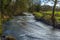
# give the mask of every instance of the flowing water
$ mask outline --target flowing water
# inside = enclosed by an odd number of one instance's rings
[[[16,16],[16,18],[15,16],[13,20],[12,18],[12,20],[7,22],[4,24],[3,25],[4,32],[3,35],[9,36],[13,36],[17,39],[15,40],[60,40],[60,31],[58,30],[54,30],[50,29],[53,27],[48,25],[47,25],[41,22],[35,20],[33,16],[31,17],[27,16],[26,18],[26,16],[22,17],[20,16]]]

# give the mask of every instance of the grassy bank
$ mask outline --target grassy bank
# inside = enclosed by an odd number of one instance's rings
[[[48,21],[51,20],[52,12],[53,11],[47,11],[45,12],[34,12],[35,17],[39,19],[42,18]],[[56,11],[55,14],[55,18],[58,24],[59,22],[60,24],[60,12],[58,11]]]

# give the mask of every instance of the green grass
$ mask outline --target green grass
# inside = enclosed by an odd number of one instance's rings
[[[60,12],[59,11],[55,11],[55,17],[57,22],[60,22]],[[47,11],[48,16],[49,15],[52,15],[52,12],[51,11]]]
[[[47,14],[52,14],[52,11],[46,11],[48,12],[44,12]],[[59,11],[55,11],[55,15],[56,14],[60,15],[60,12]]]
[[[43,15],[43,14],[38,12],[34,12],[34,15],[38,18],[42,17]]]
[[[44,12],[45,14],[45,15],[44,19],[49,20],[50,20],[52,13],[52,11],[48,11]],[[60,23],[60,12],[55,11],[55,15],[56,21]],[[44,16],[44,14],[39,12],[34,12],[34,13],[37,18],[42,18],[40,17]]]

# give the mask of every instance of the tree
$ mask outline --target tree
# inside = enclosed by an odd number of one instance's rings
[[[28,6],[29,0],[16,0],[15,4],[16,6],[15,5],[16,9],[14,13],[15,15],[20,14],[23,12],[27,12],[28,10],[29,4]]]
[[[8,10],[10,9],[7,9],[8,7],[10,4],[11,0],[1,0],[1,14],[4,15],[2,14],[6,15],[6,13],[8,16],[9,13],[7,14],[7,11]]]
[[[11,1],[13,0],[0,0],[2,5],[1,6],[1,11],[3,15],[13,16],[14,14],[18,15],[16,14],[20,14],[20,12],[23,12],[28,10],[28,6],[29,0],[17,0],[14,2]]]
[[[29,11],[32,12],[36,11],[39,12],[41,8],[41,0],[31,0],[32,5],[29,7]],[[35,2],[36,1],[38,2]]]
[[[52,24],[53,28],[57,27],[55,25],[55,9],[57,2],[57,0],[55,0],[52,12],[52,18],[51,16],[52,20]]]

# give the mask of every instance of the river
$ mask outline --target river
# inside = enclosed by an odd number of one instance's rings
[[[36,21],[32,15],[32,17],[26,16],[28,17],[23,16],[25,17],[17,16],[15,17],[13,17],[15,18],[9,21],[4,24],[3,23],[3,28],[4,32],[3,35],[10,36],[12,36],[16,38],[16,40],[60,40],[60,31],[58,30],[52,30],[52,26],[50,26],[39,21]]]

